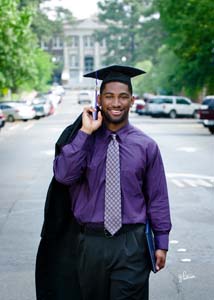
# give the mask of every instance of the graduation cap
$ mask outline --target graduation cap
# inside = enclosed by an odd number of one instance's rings
[[[120,65],[112,65],[86,74],[83,76],[97,79],[102,80],[104,84],[105,83],[115,81],[121,82],[127,84],[131,84],[131,78],[145,73],[146,72],[140,69],[128,66]]]

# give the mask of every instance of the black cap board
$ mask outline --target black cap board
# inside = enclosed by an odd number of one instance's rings
[[[85,73],[84,77],[88,77],[98,79],[103,81],[103,83],[112,82],[112,81],[116,81],[129,84],[130,82],[131,84],[131,78],[145,73],[146,72],[140,69],[128,66],[120,65],[112,65],[86,74]]]

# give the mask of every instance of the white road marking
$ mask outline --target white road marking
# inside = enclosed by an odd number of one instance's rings
[[[177,249],[177,252],[184,252],[188,251],[184,248],[181,248]]]
[[[191,262],[191,259],[189,258],[184,258],[179,260],[182,262]]]
[[[196,180],[188,179],[183,179],[184,182],[188,185],[192,187],[197,187],[197,185],[195,181]]]
[[[203,187],[210,188],[214,187],[214,176],[210,176],[197,174],[185,173],[167,173],[166,175],[169,180],[178,187],[183,188],[186,186],[197,187]]]
[[[196,152],[198,149],[193,147],[180,147],[175,150],[177,151],[181,151],[185,152],[190,153]]]
[[[213,181],[214,181],[214,176],[210,176],[197,174],[185,173],[168,173],[165,175],[169,178],[179,177],[186,178],[192,178],[207,179]]]
[[[178,244],[180,242],[176,240],[170,240],[170,242],[168,243],[173,244]]]
[[[7,129],[10,130],[14,130],[18,128],[19,126],[20,128],[20,124],[15,124],[17,125],[14,125]]]
[[[181,187],[182,188],[186,186],[180,181],[176,179],[171,179],[171,182],[175,184],[177,187]]]
[[[202,179],[198,179],[195,181],[199,184],[197,185],[208,187],[213,187],[214,185],[213,184],[206,181]]]
[[[33,123],[34,124],[30,124],[23,128],[24,130],[28,130],[32,128],[35,124]]]

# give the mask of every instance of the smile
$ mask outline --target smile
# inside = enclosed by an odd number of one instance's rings
[[[122,110],[110,110],[110,113],[114,116],[120,116],[122,114]]]

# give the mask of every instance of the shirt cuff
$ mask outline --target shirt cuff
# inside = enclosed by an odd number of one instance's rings
[[[155,246],[156,251],[157,249],[166,250],[168,251],[169,239],[169,234],[159,234],[154,236]]]

